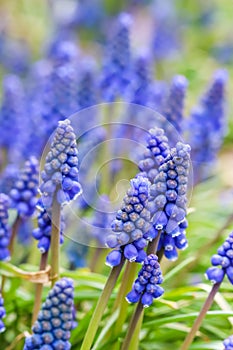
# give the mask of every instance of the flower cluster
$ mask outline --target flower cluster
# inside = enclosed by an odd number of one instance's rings
[[[139,272],[138,276],[134,283],[131,291],[127,294],[126,298],[128,302],[132,303],[136,303],[140,301],[144,307],[149,307],[152,303],[154,298],[159,298],[164,292],[163,288],[159,286],[163,281],[162,274],[158,260],[158,256],[151,254],[145,258],[142,268]]]
[[[8,225],[8,212],[10,201],[8,196],[2,193],[0,193],[0,261],[5,260],[9,260],[10,258],[10,254],[8,248],[9,243],[10,239],[10,229]]]
[[[34,212],[37,201],[38,188],[39,184],[39,167],[38,160],[32,156],[25,163],[25,165],[22,171],[19,175],[19,177],[14,186],[10,192],[11,203],[12,207],[18,211],[18,215],[23,218],[31,216]]]
[[[108,236],[106,240],[106,243],[109,248],[116,248],[119,250],[113,250],[107,257],[106,263],[111,266],[115,266],[120,263],[121,255],[124,254],[125,258],[131,261],[141,261],[141,253],[145,258],[143,249],[146,245],[146,241],[143,237],[149,228],[150,213],[146,208],[148,201],[150,183],[146,177],[140,176],[131,180],[131,187],[127,192],[127,194],[124,198],[124,203],[121,210],[118,211],[115,219],[112,224],[113,233]]]
[[[5,317],[6,313],[4,306],[4,301],[0,292],[0,333],[4,332],[5,330],[5,326],[2,320]]]
[[[231,336],[224,340],[223,344],[224,346],[224,350],[233,350],[233,335],[231,335]]]
[[[165,134],[163,129],[158,128],[154,128],[149,130],[149,136],[147,142],[147,151],[144,153],[143,158],[139,163],[139,168],[143,175],[147,176],[151,183],[153,183],[155,177],[158,173],[158,168],[165,160],[170,153],[170,148],[168,144],[168,140]]]
[[[39,202],[37,205],[39,212],[37,219],[38,223],[38,228],[33,229],[32,235],[35,239],[39,241],[37,246],[40,251],[42,254],[48,251],[50,247],[51,237],[52,222],[51,221],[51,213],[48,209],[48,211],[44,208],[43,203]],[[60,240],[60,244],[62,244],[64,240],[63,236],[64,224],[64,220],[62,216],[61,218],[61,223]]]
[[[183,114],[185,96],[188,83],[186,78],[182,75],[174,76],[171,85],[169,94],[165,102],[163,107],[161,113],[166,119],[165,125],[163,125],[169,140],[172,144],[176,143],[176,139],[174,135],[174,127],[177,133],[182,134]]]
[[[45,302],[42,306],[42,309],[39,313],[38,318],[32,328],[33,334],[25,339],[24,350],[48,349],[49,350],[56,349],[69,350],[71,347],[69,340],[73,324],[73,313],[74,309],[73,296],[73,281],[68,278],[63,278],[57,282],[49,293]]]
[[[219,254],[214,254],[211,259],[212,267],[208,268],[206,272],[206,276],[211,282],[216,283],[221,283],[223,280],[226,274],[231,284],[233,284],[233,232],[232,232],[222,245],[219,248],[217,252]],[[216,267],[219,266],[220,268]]]
[[[126,88],[130,82],[130,68],[131,56],[130,49],[129,30],[131,23],[131,17],[126,13],[121,13],[118,18],[114,34],[110,43],[107,54],[107,60],[104,65],[102,77],[101,82],[101,87],[103,91],[103,95],[105,100],[110,102],[114,101],[116,97],[124,94]]]
[[[69,120],[67,119],[63,121],[60,121],[56,130],[51,146],[51,151],[47,154],[44,169],[41,174],[42,179],[42,183],[39,190],[42,192],[42,200],[46,209],[52,206],[54,196],[56,193],[56,200],[61,204],[68,202],[81,194],[81,186],[78,180],[78,156],[77,158],[78,151],[76,145],[76,136]]]

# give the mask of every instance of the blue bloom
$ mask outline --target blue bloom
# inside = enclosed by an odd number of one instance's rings
[[[19,170],[17,166],[14,164],[8,164],[5,168],[1,175],[0,182],[0,192],[2,192],[6,194],[8,194],[13,187],[18,178],[19,174]]]
[[[36,228],[32,231],[32,235],[35,239],[39,241],[37,246],[40,251],[42,254],[48,251],[50,247],[51,239],[51,233],[52,225],[51,218],[52,214],[50,210],[47,211],[44,207],[42,202],[40,200],[37,206],[39,213],[37,219],[38,224],[38,228]],[[62,244],[64,240],[63,235],[64,226],[65,226],[63,217],[61,217],[61,223],[60,240],[60,244]]]
[[[56,193],[56,199],[58,203],[63,204],[72,200],[82,192],[80,183],[78,181],[78,152],[76,144],[76,136],[69,120],[67,119],[63,121],[60,121],[54,135],[50,150],[46,157],[44,169],[41,174],[42,179],[42,183],[40,187],[40,190],[42,194],[42,201],[47,210],[52,206],[54,196]]]
[[[129,31],[131,23],[131,17],[126,13],[121,13],[118,17],[114,34],[109,44],[107,52],[107,59],[104,65],[101,82],[101,88],[103,92],[104,99],[109,102],[113,102],[116,98],[124,95],[126,89],[130,82],[130,65],[131,61],[130,44]]]
[[[8,244],[9,246],[11,231],[10,233],[10,228],[8,224],[8,211],[10,203],[9,197],[6,195],[2,193],[0,193],[0,261],[5,260],[9,260],[10,258],[10,253],[8,249]]]
[[[164,123],[163,127],[171,145],[176,143],[179,136],[182,135],[183,129],[183,117],[184,101],[187,87],[188,83],[186,78],[181,75],[176,75],[173,79],[170,88],[169,94],[167,98],[164,102],[164,104],[162,108],[161,113],[166,119],[165,123]],[[174,128],[178,135],[178,136],[174,135]]]
[[[212,267],[208,268],[206,272],[206,276],[211,282],[215,283],[219,283],[223,281],[225,274],[228,278],[231,284],[233,284],[233,266],[232,268],[233,262],[233,232],[232,232],[222,245],[219,248],[217,254],[214,254],[211,259]]]
[[[4,306],[4,301],[0,292],[0,333],[4,332],[5,330],[5,326],[2,320],[5,317],[6,313]]]
[[[144,176],[147,176],[152,184],[154,179],[158,172],[158,168],[165,160],[170,153],[170,148],[168,143],[168,139],[164,133],[163,129],[155,128],[149,130],[149,135],[147,141],[147,150],[143,156],[144,159],[139,162],[139,168]]]
[[[25,339],[24,350],[55,349],[69,350],[71,347],[69,340],[73,324],[73,316],[74,304],[73,300],[74,296],[73,289],[73,281],[68,278],[63,278],[57,282],[49,293],[44,304],[42,305],[42,309],[39,313],[38,318],[32,328],[33,334]]]
[[[134,283],[131,291],[127,294],[126,299],[129,303],[134,303],[141,302],[144,307],[148,307],[152,304],[154,299],[159,298],[164,292],[163,288],[159,286],[163,281],[162,273],[160,267],[157,255],[151,254],[146,257],[143,263],[142,269],[139,271],[138,276]]]
[[[77,242],[70,241],[67,247],[66,246],[66,251],[71,269],[73,269],[85,267],[87,266],[87,262],[86,259],[88,252],[88,246],[80,243],[79,245]]]
[[[141,250],[145,247],[147,243],[143,236],[149,229],[150,212],[146,208],[148,201],[150,183],[146,177],[139,176],[131,180],[131,187],[127,192],[127,194],[124,198],[124,203],[121,209],[117,213],[116,218],[112,223],[112,229],[113,233],[108,236],[106,240],[106,243],[109,248],[117,248],[116,253],[110,252],[110,253],[106,261],[108,265],[115,266],[115,255],[119,255],[118,249],[129,261],[136,261],[141,255]],[[114,262],[110,261],[112,256],[114,258]]]
[[[233,335],[230,336],[226,339],[223,341],[224,349],[225,350],[233,350]]]
[[[78,82],[77,97],[78,109],[82,109],[90,107],[96,104],[97,104],[97,92],[96,73],[96,69],[94,61],[90,59],[85,59],[80,69]],[[93,115],[93,110],[90,114],[92,113]]]
[[[18,178],[14,186],[10,191],[11,205],[14,208],[18,211],[18,215],[22,218],[28,217],[32,215],[34,211],[37,202],[37,198],[39,181],[39,165],[37,159],[34,157],[30,157],[25,163],[25,165]]]
[[[227,74],[225,70],[217,70],[214,75],[213,81],[209,89],[202,98],[198,107],[194,108],[188,121],[189,141],[192,148],[192,161],[197,163],[194,169],[195,182],[202,180],[209,176],[211,167],[216,161],[217,154],[222,144],[226,131],[225,99],[225,89],[227,78]]]
[[[1,109],[0,114],[1,130],[0,145],[8,151],[8,157],[11,161],[15,163],[19,160],[21,156],[20,151],[22,150],[21,146],[19,151],[18,147],[22,144],[22,134],[25,138],[27,127],[27,121],[25,117],[26,112],[24,102],[24,92],[22,83],[19,77],[15,75],[8,75],[4,77],[3,84],[3,93]]]

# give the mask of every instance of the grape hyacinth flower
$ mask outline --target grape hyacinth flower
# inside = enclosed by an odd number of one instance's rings
[[[210,173],[211,165],[215,163],[217,154],[222,144],[226,131],[225,97],[225,90],[227,79],[227,72],[224,70],[217,70],[214,75],[213,81],[209,89],[201,100],[199,105],[192,112],[187,126],[189,133],[189,142],[192,148],[192,161],[196,163],[194,176],[195,178],[195,183],[208,177]],[[202,152],[204,148],[205,152]]]
[[[156,176],[150,189],[150,195],[149,202],[147,207],[151,213],[153,226],[143,237],[149,240],[153,240],[159,233],[164,234],[161,238],[160,249],[166,247],[167,252],[166,257],[174,260],[176,253],[174,252],[175,248],[184,249],[187,245],[185,237],[185,230],[187,226],[186,216],[187,196],[188,177],[190,162],[189,155],[191,146],[178,142],[175,148],[171,148],[171,154],[166,158],[164,163],[159,168]],[[179,237],[182,233],[182,236],[174,240],[170,239],[173,237]],[[171,238],[166,236],[169,235]]]
[[[233,350],[233,335],[230,336],[226,339],[223,341],[224,349],[225,350]]]
[[[107,52],[107,59],[104,65],[102,74],[101,83],[101,87],[105,101],[109,102],[113,102],[117,97],[124,95],[126,89],[130,82],[130,64],[131,60],[130,45],[129,31],[131,23],[131,18],[129,14],[125,13],[121,13],[118,18],[116,25],[115,32],[109,45]]]
[[[78,109],[82,109],[90,107],[96,104],[97,104],[97,95],[96,72],[95,63],[92,59],[88,59],[86,58],[82,65],[79,73],[77,97]]]
[[[159,128],[154,128],[149,130],[149,135],[147,141],[147,151],[144,153],[143,158],[138,165],[142,175],[147,176],[151,183],[153,183],[153,181],[158,172],[159,167],[165,160],[170,153],[170,148],[168,143],[168,139],[164,133],[164,130]]]
[[[57,282],[49,293],[45,302],[42,306],[42,309],[39,313],[38,318],[32,328],[33,334],[25,339],[24,350],[55,349],[69,350],[71,347],[69,340],[73,324],[73,316],[74,304],[73,300],[74,296],[73,289],[73,281],[68,278],[63,278]]]
[[[13,187],[10,192],[11,206],[17,210],[19,217],[24,218],[31,216],[34,212],[37,201],[38,188],[39,182],[39,167],[38,160],[32,156],[26,161],[23,169],[19,175],[18,179]]]
[[[157,255],[151,254],[146,257],[143,263],[142,269],[139,271],[138,276],[134,283],[131,291],[127,294],[126,299],[129,303],[134,303],[141,302],[145,308],[150,306],[155,298],[159,298],[164,292],[163,288],[159,286],[163,281],[162,273],[160,267]]]
[[[148,202],[150,181],[143,176],[139,176],[131,180],[131,187],[127,192],[127,194],[124,198],[124,203],[121,208],[117,213],[116,218],[112,223],[112,229],[113,233],[108,236],[106,240],[106,245],[110,248],[118,248],[110,252],[106,259],[106,264],[110,266],[116,266],[120,263],[122,255],[131,262],[134,261],[142,262],[145,257],[145,253],[143,249],[147,243],[143,237],[149,228],[150,213],[146,207]]]
[[[184,101],[186,93],[187,86],[188,84],[187,80],[184,76],[180,75],[176,75],[173,79],[171,85],[169,93],[167,97],[164,102],[164,104],[162,108],[161,113],[166,119],[163,126],[162,126],[165,131],[172,146],[176,143],[177,139],[174,134],[174,127],[178,135],[182,135],[183,131],[183,117]]]
[[[2,320],[6,315],[6,312],[4,306],[4,301],[2,296],[0,292],[0,333],[4,332],[5,330],[5,326]]]
[[[231,284],[233,284],[233,232],[232,232],[222,245],[218,248],[217,254],[214,254],[211,259],[212,267],[208,268],[206,272],[206,276],[209,280],[215,284],[216,283],[221,283],[226,274]]]
[[[46,209],[51,208],[54,196],[56,196],[57,203],[64,204],[79,196],[82,192],[80,183],[78,181],[78,152],[76,144],[76,136],[69,120],[67,119],[59,122],[51,146],[50,150],[46,157],[44,169],[41,174],[42,182],[40,189],[42,196],[43,205],[44,205]]]
[[[38,228],[36,228],[32,231],[32,235],[35,239],[39,241],[37,246],[41,253],[43,254],[49,250],[51,241],[51,232],[52,226],[51,217],[52,215],[50,210],[47,211],[44,207],[42,201],[39,201],[38,205],[37,203],[37,208],[39,212],[38,215],[37,220],[38,224]],[[63,234],[64,226],[65,226],[63,217],[61,217],[60,238],[60,244],[62,244],[64,240]]]
[[[9,260],[10,258],[10,253],[8,249],[8,247],[10,240],[10,228],[8,224],[8,211],[10,203],[10,200],[8,196],[2,193],[0,193],[0,261]]]

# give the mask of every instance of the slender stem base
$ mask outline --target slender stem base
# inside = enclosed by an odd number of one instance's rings
[[[134,332],[130,343],[129,350],[137,350],[139,347],[140,333],[143,320],[144,314],[144,312],[142,312],[138,321],[136,328]]]
[[[41,304],[42,294],[43,288],[43,284],[38,284],[36,285],[35,296],[35,302],[33,310],[32,321],[32,325],[36,321],[38,314],[40,310]],[[47,265],[48,256],[48,252],[45,252],[45,253],[41,255],[40,268],[40,270],[45,270]]]
[[[52,209],[52,220],[51,241],[51,271],[50,278],[52,282],[52,287],[58,279],[59,277],[59,270],[60,250],[60,232],[61,212],[61,207],[59,203],[58,203],[56,199],[56,194],[54,197]]]
[[[221,283],[217,283],[213,285],[212,289],[207,298],[201,310],[199,315],[195,321],[190,332],[189,333],[186,338],[180,349],[181,350],[188,350],[196,334],[199,329],[204,318],[207,312],[210,308],[214,300],[214,298],[220,287]]]
[[[136,328],[139,320],[140,319],[143,312],[144,308],[141,302],[140,301],[137,305],[136,309],[131,319],[129,326],[128,331],[126,335],[125,339],[121,348],[121,350],[128,350]]]
[[[160,238],[162,231],[160,231],[162,230],[158,231],[158,233],[157,237],[148,244],[147,251],[147,255],[154,254],[158,253],[157,252],[158,247]]]
[[[12,229],[9,245],[8,247],[10,254],[11,257],[13,255],[14,247],[14,242],[17,235],[17,234],[22,222],[22,220],[19,215],[18,215],[12,227]]]
[[[115,285],[121,271],[123,267],[125,260],[125,258],[122,258],[122,260],[120,264],[112,269],[104,288],[96,306],[95,310],[92,317],[87,330],[80,350],[90,350],[96,334],[98,327],[107,304]]]

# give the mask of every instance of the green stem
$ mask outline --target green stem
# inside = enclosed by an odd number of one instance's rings
[[[102,254],[103,252],[105,257],[106,248],[102,248],[96,247],[91,249],[95,250],[94,251],[91,258],[89,266],[91,272],[100,272],[101,268],[103,265],[102,256],[104,255]]]
[[[219,283],[215,283],[212,288],[211,292],[209,293],[208,297],[205,302],[201,310],[192,327],[191,330],[185,339],[184,343],[182,345],[180,350],[188,350],[196,334],[199,329],[204,318],[206,314],[210,308],[214,300],[214,298],[219,289],[221,282]]]
[[[141,302],[140,301],[137,305],[136,309],[131,319],[128,329],[125,339],[121,348],[121,350],[129,350],[129,347],[134,334],[135,330],[143,312],[144,308]]]
[[[143,322],[144,310],[143,311],[141,314],[137,324],[136,328],[134,332],[130,343],[129,350],[137,350],[139,347],[139,340],[142,323]]]
[[[106,283],[101,295],[96,306],[95,310],[91,319],[87,330],[80,350],[90,350],[97,331],[98,327],[107,304],[115,285],[121,271],[123,267],[125,260],[125,258],[122,258],[121,263],[117,266],[112,268],[111,272]]]
[[[35,298],[35,303],[33,308],[32,323],[33,325],[36,320],[39,312],[40,311],[41,303],[43,288],[43,284],[38,284],[36,285]],[[47,265],[48,255],[48,251],[41,255],[40,266],[40,270],[45,270]]]
[[[114,336],[118,336],[121,331],[127,316],[127,312],[128,303],[125,298],[126,295],[130,290],[134,281],[137,268],[137,264],[135,263],[131,263],[127,260],[126,268],[123,275],[121,285],[116,299],[112,310],[116,310],[119,306],[119,315],[116,322],[113,333]]]
[[[51,240],[51,271],[50,278],[52,282],[52,287],[59,278],[59,270],[60,250],[60,231],[61,211],[61,207],[59,203],[57,202],[56,197],[56,192],[55,194],[52,207],[52,219]]]
[[[160,263],[164,255],[164,248],[161,249],[157,252],[158,260]]]
[[[9,244],[8,248],[10,253],[10,256],[12,256],[14,251],[14,242],[18,232],[20,226],[22,222],[22,220],[20,216],[18,214],[17,216],[14,223],[12,227],[12,230]]]
[[[158,253],[157,252],[159,242],[162,231],[160,230],[159,229],[157,237],[148,244],[147,251],[147,255],[154,254]]]

